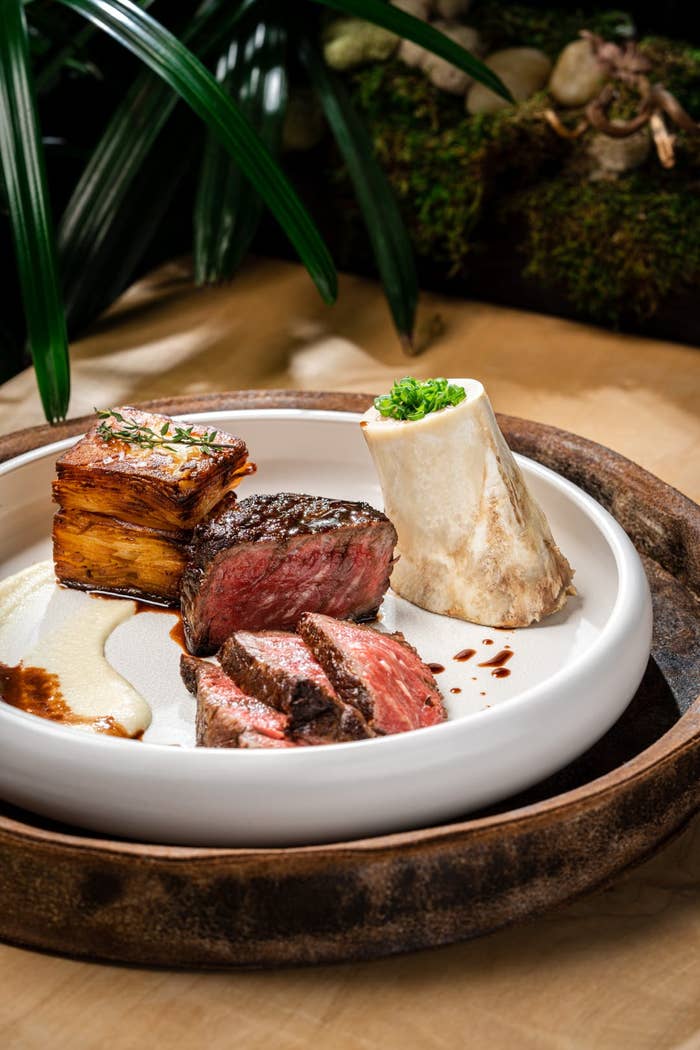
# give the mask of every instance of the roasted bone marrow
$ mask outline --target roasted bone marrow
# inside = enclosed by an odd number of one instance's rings
[[[397,564],[392,577],[392,589],[409,601],[429,611],[493,627],[525,627],[560,610],[573,590],[573,570],[555,542],[548,522],[502,434],[484,387],[474,379],[448,385],[446,380],[419,381],[408,378],[395,384],[391,394],[378,398],[362,419],[361,426],[380,480],[385,509],[398,531]],[[430,482],[429,500],[425,498],[427,478]]]

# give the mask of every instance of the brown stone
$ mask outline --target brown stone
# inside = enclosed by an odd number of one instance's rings
[[[508,48],[491,54],[484,60],[486,65],[499,76],[511,93],[516,103],[525,101],[545,86],[551,67],[551,62],[543,52],[533,48]],[[466,102],[467,110],[470,114],[493,113],[510,105],[507,101],[480,83],[475,83],[468,93]]]

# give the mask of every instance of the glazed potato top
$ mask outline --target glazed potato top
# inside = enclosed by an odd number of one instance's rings
[[[65,512],[81,511],[113,517],[123,522],[150,528],[172,530],[192,529],[232,489],[246,476],[256,471],[254,465],[248,462],[247,447],[241,439],[217,430],[175,421],[169,417],[145,412],[127,406],[104,414],[82,439],[57,460],[57,478],[53,484],[53,498]]]
[[[165,482],[201,484],[225,467],[236,467],[246,462],[248,450],[241,438],[203,426],[176,422],[168,416],[144,412],[126,405],[92,427],[80,441],[60,457],[57,463],[58,474],[80,470],[114,474],[127,474]],[[183,442],[173,440],[179,433],[188,436]],[[133,434],[130,438],[122,435]]]

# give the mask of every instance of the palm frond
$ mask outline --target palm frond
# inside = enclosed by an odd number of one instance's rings
[[[418,295],[418,285],[411,245],[391,187],[375,158],[371,137],[353,107],[343,84],[327,67],[314,41],[308,36],[301,41],[301,56],[346,166],[362,212],[388,302],[402,343],[407,350],[411,351]]]
[[[229,279],[241,264],[257,230],[263,210],[263,201],[258,191],[244,175],[231,156],[223,150],[215,138],[209,133],[202,162],[194,214],[194,242],[195,276],[198,284]],[[271,17],[268,9],[262,5],[260,16],[247,20],[217,66],[217,77],[239,106],[274,157],[279,154],[287,97],[287,75],[285,65],[287,33],[284,23]]]
[[[97,27],[88,23],[79,33],[74,34],[40,65],[35,74],[35,89],[38,96],[50,91],[55,87],[65,67],[76,55],[80,55],[97,32]],[[145,10],[152,6],[154,0],[139,0],[139,5]],[[32,16],[32,25],[35,25],[36,15]]]
[[[191,161],[191,150],[173,148],[169,127],[179,96],[159,76],[147,69],[138,77],[114,113],[88,161],[62,216],[58,235],[59,255],[69,327],[77,329],[92,321],[126,286],[159,225],[153,219],[163,215],[164,187],[174,187]],[[183,35],[183,43],[205,57],[221,49],[239,20],[258,0],[242,0],[237,4],[224,0],[204,0]],[[192,137],[192,129],[180,127],[181,143]]]
[[[134,53],[172,88],[206,124],[235,159],[244,175],[253,182],[289,237],[325,300],[333,301],[337,292],[337,278],[331,257],[316,227],[296,194],[246,119],[195,55],[171,34],[129,0],[57,0],[68,8],[76,11],[93,21]]]
[[[9,215],[15,249],[30,346],[40,394],[46,416],[52,423],[66,417],[70,391],[68,351],[64,312],[61,301],[57,271],[54,235],[46,181],[43,150],[37,115],[30,65],[27,29],[21,0],[0,0],[0,156]]]

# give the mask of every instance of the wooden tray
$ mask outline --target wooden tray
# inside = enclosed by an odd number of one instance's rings
[[[700,590],[700,509],[674,490],[614,452],[563,431],[509,417],[499,417],[510,446],[560,472],[592,494],[620,520],[645,560],[655,607],[654,650],[643,683],[624,716],[590,752],[527,793],[459,823],[359,841],[294,849],[192,849],[112,841],[51,823],[0,804],[0,938],[22,945],[96,959],[175,967],[255,967],[363,959],[473,938],[596,888],[655,851],[683,827],[700,807],[700,624],[697,595]],[[364,411],[370,395],[254,391],[152,402],[149,407],[168,412],[284,407]],[[0,460],[85,429],[78,419],[56,428],[36,427],[0,439]]]

